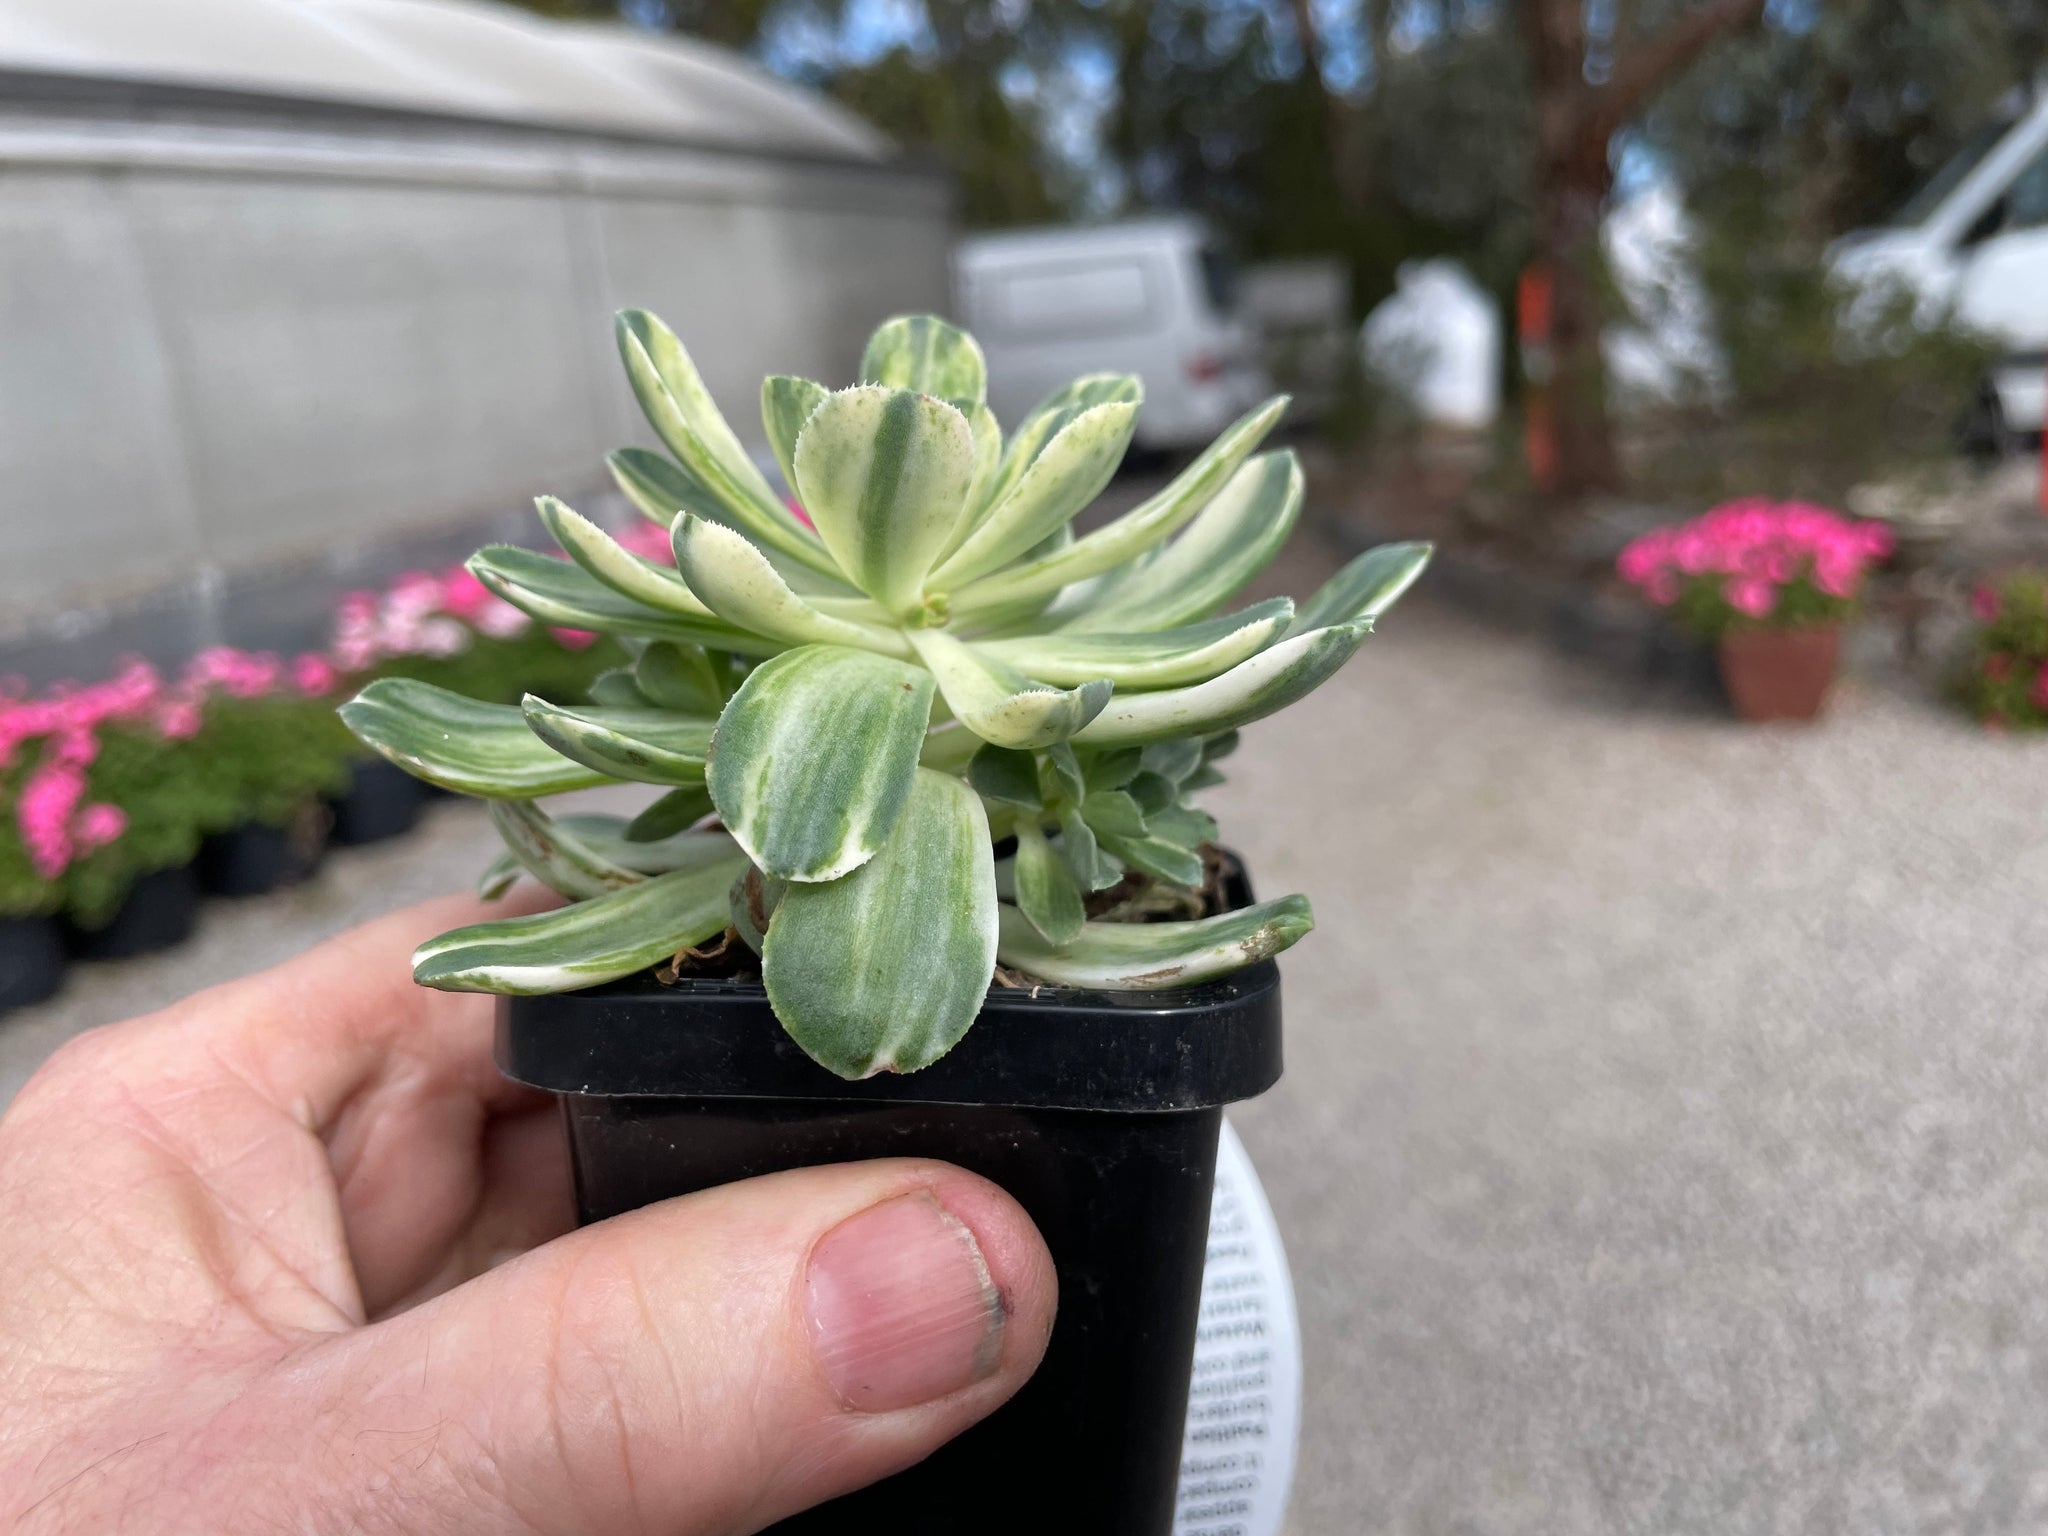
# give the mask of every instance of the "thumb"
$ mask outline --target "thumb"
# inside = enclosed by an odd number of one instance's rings
[[[291,1364],[286,1380],[243,1401],[271,1439],[309,1402],[321,1405],[295,1466],[325,1469],[293,1496],[292,1528],[379,1532],[543,1530],[563,1536],[645,1532],[676,1536],[737,1536],[909,1466],[1007,1400],[1036,1368],[1051,1329],[1056,1287],[1050,1256],[1022,1208],[993,1184],[940,1163],[890,1161],[793,1171],[672,1200],[561,1237],[399,1317],[329,1340]]]

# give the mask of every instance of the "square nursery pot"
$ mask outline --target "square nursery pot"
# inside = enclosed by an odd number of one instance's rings
[[[37,1003],[55,995],[62,987],[66,966],[62,929],[56,918],[38,915],[0,916],[0,1012]]]
[[[350,785],[344,793],[327,803],[332,815],[331,842],[339,846],[361,846],[402,836],[413,829],[430,797],[427,785],[383,758],[361,758],[352,763]]]
[[[324,807],[309,802],[302,813],[281,827],[255,821],[206,837],[201,845],[196,866],[204,893],[233,899],[267,894],[307,881],[316,872],[323,857],[330,816]]]
[[[1021,1203],[1043,1234],[1059,1271],[1058,1319],[1042,1366],[1011,1402],[913,1469],[772,1528],[778,1534],[884,1532],[892,1536],[1166,1536],[1172,1527],[1222,1106],[1261,1094],[1282,1072],[1279,973],[1270,959],[1198,987],[1152,994],[993,988],[973,1029],[945,1058],[920,1072],[846,1082],[810,1061],[779,1026],[757,981],[690,980],[668,987],[644,977],[576,993],[499,1000],[496,1060],[508,1077],[561,1095],[581,1222],[592,1222],[672,1196],[791,1168],[893,1156],[943,1159],[993,1180]],[[1232,905],[1251,899],[1239,874]]]
[[[199,884],[194,869],[189,865],[149,872],[136,880],[108,923],[93,930],[66,923],[70,953],[79,958],[93,960],[123,959],[157,952],[180,945],[190,936],[196,923],[200,897]]]

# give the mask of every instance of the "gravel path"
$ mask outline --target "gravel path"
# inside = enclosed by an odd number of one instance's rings
[[[1254,730],[1213,803],[1267,893],[1309,891],[1323,925],[1287,962],[1291,1072],[1277,1091],[1236,1116],[1288,1233],[1309,1345],[1307,1423],[1294,1535],[2034,1531],[2048,1524],[2048,1185],[2036,1085],[2048,1079],[2048,843],[2038,834],[2043,752],[1983,738],[1912,697],[1852,686],[1819,729],[1744,730],[1601,680],[1530,644],[1424,607],[1402,611],[1317,701]],[[212,979],[262,965],[364,915],[468,878],[490,839],[480,814],[442,804],[420,838],[339,857],[316,885],[281,902],[211,909],[198,942],[171,956],[88,971],[57,1004],[0,1022],[0,1102],[64,1035]],[[1316,576],[1301,555],[1294,590]]]

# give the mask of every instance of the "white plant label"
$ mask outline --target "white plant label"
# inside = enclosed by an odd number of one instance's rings
[[[1244,1147],[1226,1120],[1220,1141],[1174,1536],[1279,1536],[1294,1470],[1299,1430],[1302,1354],[1294,1294],[1277,1225]]]

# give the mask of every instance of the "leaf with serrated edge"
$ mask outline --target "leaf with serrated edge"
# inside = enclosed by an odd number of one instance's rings
[[[514,546],[488,545],[471,557],[466,566],[489,590],[543,623],[616,635],[667,639],[760,656],[781,648],[780,643],[746,633],[713,618],[696,619],[654,609],[616,592],[574,564]]]
[[[716,616],[740,628],[792,645],[815,643],[847,646],[907,658],[910,653],[899,632],[832,617],[809,605],[791,590],[758,549],[740,534],[684,512],[678,517],[671,533],[678,569],[691,589]]]
[[[1004,446],[999,468],[987,491],[990,505],[1002,498],[1032,464],[1039,453],[1068,424],[1087,411],[1104,404],[1123,403],[1138,406],[1143,402],[1143,386],[1136,374],[1098,373],[1082,376],[1051,392],[1027,413]]]
[[[1130,402],[1099,405],[1080,414],[1049,441],[1017,479],[980,519],[973,533],[932,573],[931,586],[946,591],[1007,564],[1057,534],[1108,485],[1124,455],[1135,426],[1138,407]]]
[[[663,875],[612,893],[537,915],[491,921],[455,930],[428,941],[413,953],[414,980],[436,989],[537,996],[584,988],[636,974],[722,931],[728,920],[727,891],[745,865],[744,857],[735,852],[732,857]]]
[[[972,335],[936,317],[922,314],[892,317],[876,328],[865,347],[859,374],[860,381],[951,399],[982,401],[986,398],[986,364],[980,347]]]
[[[1216,678],[1190,687],[1116,696],[1097,718],[1075,736],[1077,742],[1098,745],[1139,744],[1174,736],[1220,731],[1262,718],[1292,704],[1328,679],[1356,650],[1370,630],[1370,621],[1363,620],[1315,631],[1283,641]]]
[[[1086,921],[1081,890],[1066,863],[1052,847],[1037,824],[1026,819],[1017,828],[1018,845],[1013,876],[1017,906],[1046,941],[1056,947],[1072,941]]]
[[[988,505],[988,495],[1000,466],[1003,443],[1000,425],[987,404],[977,401],[963,402],[955,398],[951,403],[962,410],[968,421],[974,445],[974,467],[967,499],[968,515],[962,518],[949,540],[945,553],[949,555],[979,522],[979,515]]]
[[[665,710],[612,710],[562,707],[528,694],[521,703],[527,724],[536,736],[562,755],[622,780],[663,785],[703,784],[712,733],[711,722],[680,716]]]
[[[571,900],[593,897],[643,881],[647,876],[610,860],[583,840],[571,829],[560,825],[531,801],[501,800],[490,803],[490,818],[510,854],[539,882]]]
[[[1049,983],[1087,989],[1148,991],[1176,989],[1225,975],[1285,950],[1314,928],[1313,914],[1305,897],[1295,895],[1196,921],[1139,923],[1087,922],[1078,936],[1059,948],[1051,947],[1014,906],[1000,909],[999,963]]]
[[[859,386],[832,394],[814,410],[799,438],[794,458],[798,495],[843,574],[892,613],[906,613],[921,606],[925,578],[963,517],[974,468],[974,447],[970,425],[958,409],[930,397],[878,386]]]
[[[1233,615],[1148,633],[1099,634],[1059,632],[973,642],[980,653],[1049,683],[1070,684],[1098,677],[1107,678],[1120,690],[1166,687],[1201,681],[1215,676],[1264,649],[1280,637],[1294,612],[1290,600],[1278,597]]]
[[[416,777],[444,788],[487,798],[527,799],[615,782],[613,776],[562,756],[532,734],[518,708],[482,702],[423,682],[396,678],[373,681],[339,711],[344,724],[366,745]]]
[[[1388,544],[1367,551],[1348,563],[1304,604],[1290,633],[1297,633],[1354,619],[1374,620],[1389,608],[1418,580],[1434,554],[1434,545],[1423,542]]]
[[[695,596],[677,573],[629,551],[604,531],[554,497],[539,497],[535,504],[542,522],[561,549],[577,565],[602,584],[624,597],[662,612],[676,614],[692,620],[712,619],[714,613]]]
[[[1245,465],[1177,538],[1128,566],[1105,577],[1075,603],[1057,602],[1047,615],[1048,621],[1072,631],[1123,632],[1160,630],[1206,617],[1232,598],[1282,549],[1298,518],[1304,494],[1304,479],[1292,451],[1260,455]]]
[[[949,708],[970,731],[995,745],[1020,749],[1041,748],[1069,738],[1100,713],[1110,699],[1111,685],[1105,680],[1090,681],[1068,691],[1036,684],[1012,669],[978,655],[973,648],[938,630],[910,630],[907,637],[936,680]]]
[[[768,927],[763,954],[763,980],[776,1015],[793,1039],[817,1062],[846,1079],[859,1079],[884,1071],[913,1072],[944,1056],[976,1020],[994,967],[997,904],[988,824],[979,798],[957,779],[917,769],[904,812],[876,855],[841,880],[788,887]]]
[[[721,671],[702,647],[655,640],[646,646],[633,668],[634,687],[644,702],[690,715],[714,719],[722,709],[727,695]]]
[[[956,620],[1036,596],[1051,594],[1070,584],[1121,566],[1179,530],[1220,492],[1277,421],[1286,404],[1286,397],[1277,397],[1231,426],[1166,487],[1130,512],[1057,551],[1005,569],[950,594],[951,610]]]
[[[793,459],[796,442],[803,426],[815,408],[831,393],[825,386],[804,378],[772,374],[762,382],[761,407],[764,430],[787,483],[794,493],[795,481]]]
[[[911,664],[844,647],[811,645],[786,652],[757,668],[735,694],[719,721],[707,780],[724,825],[767,873],[798,881],[832,881],[871,859],[900,816],[924,742],[934,688],[931,674]]]

